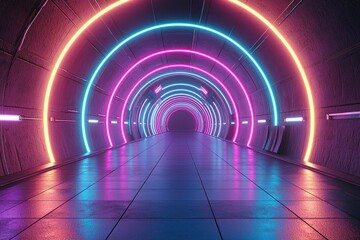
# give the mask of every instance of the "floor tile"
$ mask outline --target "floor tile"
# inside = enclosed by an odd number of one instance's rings
[[[296,214],[301,218],[350,218],[350,216],[344,212],[327,203],[323,201],[281,201],[284,205]]]
[[[43,217],[47,214],[55,209],[65,202],[61,201],[36,201],[30,200],[25,202],[7,210],[0,214],[0,218],[39,218]]]
[[[19,233],[24,230],[29,226],[34,223],[37,219],[18,219],[15,218],[11,219],[0,219],[0,238],[1,240],[10,239],[15,236]]]
[[[214,220],[202,219],[122,219],[116,227],[109,239],[120,239],[145,240],[149,239],[166,240],[185,240],[183,239],[192,240],[219,240],[220,237]]]
[[[245,200],[237,201],[226,201],[211,201],[211,206],[217,219],[241,219],[256,218],[260,219],[265,218],[299,218],[277,201],[243,201]]]
[[[360,237],[360,224],[359,220],[349,219],[305,219],[306,222],[326,237],[327,239],[332,240],[344,239],[349,240],[358,240]]]
[[[242,240],[265,239],[269,240],[286,239],[297,239],[301,240],[306,239],[325,239],[318,233],[313,229],[302,221],[298,219],[219,219],[218,224],[224,240],[240,239]]]
[[[137,194],[136,200],[205,200],[207,199],[204,191],[200,189],[160,189],[154,190],[150,189],[152,190],[141,190],[138,195]]]
[[[265,192],[261,190],[247,189],[225,189],[227,190],[221,189],[208,189],[206,190],[209,200],[274,200],[270,195]]]
[[[74,200],[67,202],[63,205],[48,215],[46,218],[76,218],[97,219],[95,218],[102,219],[117,219],[121,217],[130,203],[130,201],[101,201],[97,200],[91,201],[87,201]]]
[[[125,214],[124,218],[141,218],[145,219],[156,218],[171,218],[175,219],[184,218],[214,218],[207,200],[186,200],[180,201],[176,200],[170,201],[171,200],[161,201],[137,201],[137,200],[132,203],[130,207]]]
[[[92,239],[96,240],[101,239],[105,239],[110,232],[113,227],[116,223],[116,220],[104,219],[42,219],[23,232],[14,239],[28,240],[39,239],[84,239],[88,240]]]
[[[138,191],[134,189],[118,190],[108,189],[104,189],[90,190],[88,189],[82,192],[73,199],[78,200],[107,200],[111,201],[116,200],[132,200],[135,196],[137,192]]]

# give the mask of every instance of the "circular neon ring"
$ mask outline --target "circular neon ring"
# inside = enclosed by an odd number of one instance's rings
[[[171,108],[167,109],[165,113],[161,120],[161,126],[165,127],[166,126],[168,125],[168,122],[172,115],[173,114],[178,111],[181,110],[187,111],[191,113],[196,122],[196,128],[195,128],[197,132],[202,132],[204,128],[203,120],[199,112],[197,112],[197,109],[193,108],[190,104],[190,106],[185,105],[187,104],[180,104],[179,106],[177,105],[172,106]],[[162,131],[163,132],[167,131],[166,130],[166,129]]]
[[[250,144],[253,136],[254,122],[254,117],[253,110],[250,98],[243,85],[236,75],[225,65],[221,62],[214,58],[203,53],[191,50],[183,49],[173,49],[169,50],[166,50],[154,53],[147,56],[143,58],[137,62],[128,69],[122,76],[116,85],[112,92],[110,99],[108,103],[106,114],[106,131],[108,139],[109,144],[112,148],[113,144],[110,134],[109,124],[108,124],[111,105],[116,93],[118,90],[121,84],[124,80],[130,73],[135,68],[142,63],[147,60],[160,55],[167,54],[180,53],[184,53],[191,54],[203,57],[214,62],[219,65],[229,73],[235,80],[240,87],[246,99],[249,109],[251,117],[251,126],[250,132],[247,143],[248,147]],[[235,136],[237,136],[239,131],[239,123],[237,120],[235,128],[236,128],[235,133],[236,133],[233,139],[234,142],[236,140]],[[125,135],[123,126],[121,124],[121,131],[123,135],[125,143],[128,142]],[[121,122],[125,121],[124,120],[124,116],[122,112],[121,118]]]
[[[173,94],[164,99],[159,105],[159,106],[153,113],[153,121],[152,121],[156,127],[155,128],[156,130],[160,129],[159,125],[155,123],[159,123],[158,119],[161,115],[162,117],[162,112],[164,111],[172,105],[181,101],[190,103],[194,106],[201,112],[203,113],[203,115],[206,119],[205,123],[208,123],[208,129],[212,121],[212,117],[207,113],[205,107],[204,109],[204,105],[202,106],[199,101],[195,96],[190,95],[186,93],[176,93],[178,94]]]
[[[119,50],[125,44],[141,35],[158,29],[169,28],[192,28],[205,31],[210,32],[222,38],[231,43],[235,46],[244,54],[249,58],[251,63],[255,66],[266,86],[271,99],[272,106],[274,118],[274,125],[277,126],[278,124],[278,111],[276,101],[270,84],[264,72],[260,66],[257,62],[247,50],[237,42],[231,38],[224,34],[214,29],[207,27],[195,24],[187,23],[170,23],[166,24],[158,25],[141,30],[132,35],[128,37],[113,48],[106,56],[101,62],[96,69],[89,82],[86,89],[83,101],[81,113],[81,122],[84,145],[89,153],[90,149],[87,138],[86,133],[85,116],[87,101],[90,91],[91,87],[100,71],[105,64],[115,52]],[[110,146],[113,146],[111,139],[109,138]],[[249,146],[251,141],[247,141],[247,146]],[[107,130],[107,135],[109,136],[108,128]],[[251,129],[251,135],[253,130]]]
[[[157,134],[156,128],[157,130],[159,126],[155,126],[156,119],[157,118],[155,117],[160,115],[156,113],[161,110],[163,108],[167,108],[167,107],[177,103],[182,102],[190,104],[194,106],[201,112],[205,120],[204,122],[208,123],[207,128],[210,128],[210,126],[213,121],[213,117],[204,108],[195,98],[196,97],[186,94],[172,94],[174,95],[168,97],[158,104],[153,108],[152,113],[149,113],[151,123],[154,124],[153,130],[154,128],[153,134]],[[204,106],[207,107],[207,105]]]

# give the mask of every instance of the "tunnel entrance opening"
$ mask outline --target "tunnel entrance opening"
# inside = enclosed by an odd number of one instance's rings
[[[178,110],[170,115],[170,116],[167,123],[167,131],[172,132],[195,132],[196,130],[196,121],[193,115],[189,112],[185,110]]]

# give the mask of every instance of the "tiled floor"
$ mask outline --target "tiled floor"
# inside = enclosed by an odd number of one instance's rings
[[[199,134],[163,134],[110,151],[36,176],[0,191],[0,239],[171,239],[360,239],[360,188],[338,181],[317,173],[259,154],[224,141]]]

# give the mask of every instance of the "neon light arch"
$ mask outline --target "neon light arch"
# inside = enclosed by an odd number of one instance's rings
[[[191,113],[194,118],[196,122],[196,128],[195,128],[197,132],[202,132],[204,129],[204,121],[200,113],[197,109],[190,105],[188,105],[183,103],[181,104],[177,104],[172,106],[164,112],[164,114],[161,119],[161,126],[166,126],[169,120],[173,113],[180,110],[185,110]]]
[[[49,103],[51,92],[57,72],[64,58],[74,43],[85,30],[96,21],[106,14],[128,2],[129,0],[121,0],[113,3],[96,14],[87,21],[85,23],[71,38],[64,47],[56,61],[48,82],[46,89],[44,98],[43,119],[43,125],[45,144],[50,162],[55,162],[55,158],[52,149],[50,138],[48,120]],[[310,111],[310,120],[309,124],[310,126],[308,142],[305,152],[304,161],[308,163],[313,146],[315,135],[315,107],[310,85],[304,69],[298,57],[292,47],[277,29],[264,17],[261,14],[245,4],[236,0],[228,0],[243,10],[251,14],[269,28],[276,36],[284,46],[291,56],[299,71],[306,90]]]
[[[264,72],[258,63],[246,49],[241,45],[233,39],[217,30],[207,27],[195,24],[187,23],[170,23],[158,25],[141,30],[132,35],[128,37],[113,48],[106,56],[101,62],[96,69],[89,82],[86,89],[83,101],[81,113],[81,122],[83,138],[85,147],[89,153],[90,149],[87,139],[86,132],[85,117],[87,101],[91,88],[98,74],[107,61],[110,59],[113,54],[130,41],[145,33],[160,29],[169,28],[192,28],[209,32],[214,34],[222,38],[231,43],[235,46],[244,54],[249,58],[251,63],[255,66],[256,70],[259,72],[262,79],[264,81],[270,97],[272,105],[274,121],[274,125],[277,126],[278,124],[278,110],[274,94],[269,81]],[[111,148],[113,146],[111,138],[108,137]],[[249,147],[251,140],[248,140],[247,145]],[[107,127],[107,135],[109,136],[109,132]],[[251,129],[251,136],[254,129]],[[125,137],[125,143],[127,142]],[[235,138],[234,136],[233,142]],[[238,132],[238,130],[235,131]]]
[[[215,125],[219,125],[217,136],[218,137],[219,137],[222,129],[222,124],[226,121],[222,120],[221,122],[221,118],[222,119],[220,111],[216,103],[214,102],[213,102],[216,112],[216,114],[214,110],[212,110],[215,118]],[[179,89],[178,87],[178,89],[166,92],[166,93],[162,95],[162,97],[170,93],[175,92],[182,91],[185,89]],[[164,90],[172,86],[173,85],[179,85],[181,86],[185,84],[171,84],[161,88]],[[190,88],[191,87],[201,91],[201,89],[197,87],[187,84]],[[210,103],[209,107],[212,108],[211,104]],[[157,114],[160,116],[162,116],[162,114]],[[185,90],[185,92],[188,92],[188,90]],[[216,119],[219,119],[217,122]],[[199,96],[199,97],[203,98],[200,96]],[[198,96],[197,94],[196,96]]]
[[[227,98],[217,86],[209,80],[199,75],[195,74],[191,72],[182,72],[184,71],[178,72],[179,71],[173,72],[167,72],[159,76],[157,76],[148,81],[135,93],[134,98],[132,96],[136,88],[151,75],[159,71],[171,69],[185,68],[188,69],[198,71],[208,76],[221,86],[221,87],[226,93],[230,100],[234,110],[235,114],[235,118],[239,123],[239,114],[235,103],[234,98],[230,92],[217,77],[200,68],[188,65],[180,64],[175,64],[173,65],[168,65],[156,69],[147,74],[136,83],[130,91],[125,100],[121,115],[125,117],[125,110],[130,98],[132,98],[129,105],[129,111],[131,110],[135,100],[145,88],[149,86],[152,83],[163,77],[174,75],[182,75],[191,76],[199,79],[204,81],[205,83],[209,83],[212,87],[216,89],[216,92],[220,94],[223,98],[229,109],[229,112],[232,113],[230,105],[228,102]]]
[[[183,108],[185,105],[188,108],[194,109],[194,112],[200,115],[199,119],[197,119],[198,123],[200,120],[201,124],[198,130],[200,132],[202,128],[205,131],[206,128],[209,128],[209,121],[207,121],[203,120],[208,118],[204,110],[199,110],[198,107],[183,100],[174,100],[176,101],[172,101],[172,103],[165,104],[161,107],[159,107],[154,115],[155,117],[153,123],[157,130],[157,134],[158,133],[164,132],[162,131],[163,123],[163,119],[167,116],[167,112],[175,111],[179,108]]]
[[[156,114],[159,111],[161,111],[161,108],[166,109],[170,107],[179,103],[185,104],[189,104],[195,107],[202,114],[204,120],[204,123],[208,123],[207,127],[204,127],[204,133],[209,134],[211,130],[212,126],[210,123],[213,122],[213,118],[207,105],[205,103],[204,105],[206,109],[205,109],[195,101],[186,97],[182,96],[182,97],[177,96],[174,98],[170,98],[161,103],[162,106],[159,104],[158,108],[154,110],[152,117],[155,123],[156,116],[160,116]]]
[[[177,94],[173,94],[163,100],[164,102],[168,99],[172,99],[169,97],[176,96],[181,95],[179,94],[186,95],[182,92],[187,92],[189,91],[182,91],[185,89],[177,89],[173,91],[169,91],[163,94],[161,97],[163,97],[174,92],[180,92],[182,93]],[[194,94],[193,96],[196,100],[196,96],[197,97],[201,98],[198,100],[204,100],[204,104],[203,104],[206,108],[207,106],[206,101],[200,96],[196,94],[192,93]],[[157,116],[162,116],[162,113],[158,113],[158,114],[155,115]],[[210,120],[212,121],[212,117]],[[159,108],[161,108],[160,106]],[[209,116],[211,116],[210,114]],[[160,104],[161,106],[161,103]]]
[[[207,105],[205,104],[202,105],[198,99],[194,96],[184,93],[185,94],[178,93],[169,96],[165,98],[162,102],[158,104],[152,110],[151,109],[149,114],[150,118],[149,122],[153,124],[157,123],[156,118],[157,116],[161,116],[161,115],[157,113],[163,109],[165,109],[174,104],[179,102],[183,102],[191,104],[196,107],[199,111],[203,113],[204,119],[206,119],[205,123],[208,123],[207,128],[208,129],[212,128],[210,123],[214,122],[213,121],[213,118],[210,112],[206,109]],[[158,134],[158,132],[159,127],[155,126],[151,128],[154,129],[153,134]]]
[[[198,71],[208,76],[221,86],[224,90],[231,100],[232,104],[232,108],[231,108],[230,104],[223,92],[213,83],[209,80],[200,75],[196,74],[192,72],[177,71],[167,72],[158,76],[157,76],[146,82],[136,93],[132,99],[129,105],[129,110],[132,109],[132,108],[134,101],[143,89],[150,85],[152,83],[156,81],[165,77],[176,75],[181,75],[194,77],[203,81],[209,84],[214,88],[215,88],[217,93],[218,93],[222,96],[228,107],[230,114],[234,113],[233,112],[232,109],[236,109],[235,103],[231,93],[229,91],[222,83],[218,78],[206,71],[200,68],[189,65],[179,64],[175,64],[177,65],[167,65],[163,67],[154,70],[150,73],[155,73],[159,71],[175,68],[186,68],[186,69]],[[143,81],[139,79],[138,83],[132,88],[134,89]],[[129,96],[132,95],[132,94],[134,90],[131,90]],[[148,76],[153,75],[149,73],[149,74],[145,75]],[[143,77],[144,79],[145,81],[145,77]]]
[[[147,56],[143,58],[130,67],[122,76],[112,91],[110,99],[108,103],[106,114],[106,131],[109,143],[112,148],[113,145],[108,122],[109,118],[111,105],[116,93],[118,90],[121,84],[126,78],[137,66],[146,61],[157,56],[165,54],[180,54],[178,53],[185,54],[183,53],[197,55],[214,62],[220,66],[231,75],[239,86],[242,91],[244,95],[250,112],[251,120],[250,132],[247,143],[248,147],[250,144],[253,136],[254,124],[254,117],[253,108],[250,99],[249,95],[241,82],[237,76],[225,65],[223,63],[212,57],[203,53],[191,50],[185,49],[172,49],[168,50],[165,50],[154,53]],[[232,140],[235,141],[238,135],[239,131],[239,119],[236,119],[235,132],[234,136]],[[123,125],[121,125],[121,132],[124,139],[125,143],[127,142],[126,135],[125,136]],[[124,120],[124,109],[121,115],[121,122],[125,121]]]
[[[205,128],[204,133],[211,135],[214,135],[212,134],[213,130],[215,132],[217,131],[216,128],[214,130],[213,128],[218,126],[215,124],[217,121],[217,117],[211,105],[204,104],[203,106],[205,106],[207,111],[202,111],[208,114],[207,121],[206,121],[208,124],[208,129],[206,129]],[[165,111],[163,110],[166,109],[170,106],[171,107],[177,99],[174,100],[173,98],[169,97],[168,102],[164,102],[162,107],[160,107],[156,110],[154,111],[153,116],[158,116],[162,116],[163,115],[161,111]],[[153,122],[155,123],[156,126],[156,122],[159,122],[156,117],[154,117],[154,118]],[[157,126],[157,129],[161,129],[161,127]],[[185,101],[183,100],[181,99],[181,101]],[[179,98],[178,96],[175,97]],[[178,95],[180,94],[175,94]],[[201,105],[200,108],[202,107]]]

